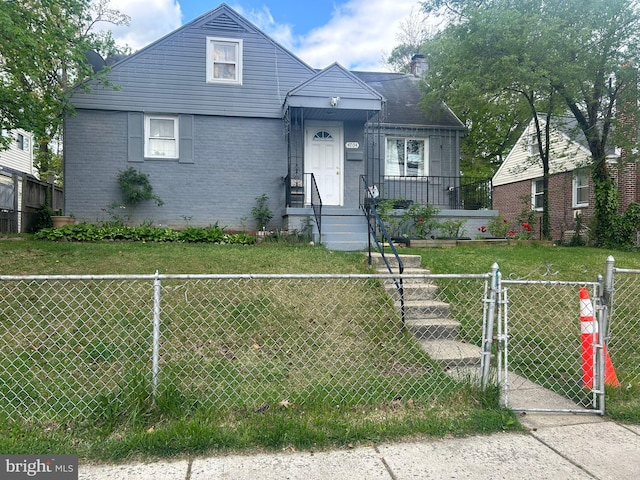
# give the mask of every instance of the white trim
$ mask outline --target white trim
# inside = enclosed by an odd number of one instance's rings
[[[145,114],[144,119],[144,148],[145,158],[164,159],[179,159],[179,116],[177,116]],[[164,137],[165,140],[173,140],[175,143],[175,155],[169,156],[163,154],[153,153],[150,150],[150,126],[151,120],[172,120],[173,122],[174,132],[173,137]]]
[[[384,159],[385,173],[384,171],[385,176],[400,177],[399,180],[404,179],[414,179],[429,176],[429,137],[419,137],[397,136],[390,135],[385,137],[385,147],[384,151],[385,155]],[[387,171],[387,163],[388,141],[404,140],[404,152],[405,156],[404,171],[396,175]],[[406,175],[408,164],[407,141],[419,141],[423,142],[423,153],[422,157],[423,169],[422,175]]]
[[[336,206],[343,206],[344,202],[344,173],[345,169],[344,152],[344,126],[342,122],[332,121],[307,121],[305,124],[305,139],[304,143],[305,147],[304,173],[312,173],[309,168],[307,155],[309,154],[308,149],[316,132],[321,129],[330,128],[337,129],[338,132],[334,139],[335,144],[337,145],[339,169],[339,200]],[[305,185],[305,203],[310,204],[310,185]],[[331,203],[326,203],[323,197],[323,204],[330,205],[335,205]],[[322,198],[322,191],[320,193]]]
[[[545,193],[544,191],[540,193],[538,192],[536,187],[537,183],[538,182],[542,182],[543,179],[539,178],[531,180],[531,204],[532,210],[539,212],[543,211],[543,207],[536,207],[536,198],[537,198]]]
[[[243,40],[234,38],[211,37],[207,35],[206,40],[206,82],[220,84],[242,85],[243,81]],[[233,44],[236,48],[236,56],[232,61],[227,60],[219,63],[223,63],[235,66],[235,78],[214,78],[214,45],[217,43]]]
[[[572,208],[581,208],[588,207],[589,203],[588,201],[589,181],[589,170],[585,168],[574,170],[572,178]],[[587,201],[582,203],[577,203],[578,194],[577,196],[578,190],[577,180],[579,174],[586,174],[587,183],[582,187],[587,189]]]

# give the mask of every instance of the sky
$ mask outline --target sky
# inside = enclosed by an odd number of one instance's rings
[[[397,36],[400,30],[400,23],[409,17],[420,13],[420,3],[414,0],[230,0],[224,2],[283,46],[314,68],[323,68],[337,62],[348,69],[368,71],[386,71],[382,61],[398,43]],[[132,17],[129,27],[110,27],[119,44],[128,44],[134,51],[143,47],[218,6],[222,2],[199,0],[111,0],[110,6]]]

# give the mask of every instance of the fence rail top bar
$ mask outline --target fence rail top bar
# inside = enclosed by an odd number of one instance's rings
[[[616,273],[635,274],[640,274],[640,270],[634,269],[628,269],[618,268],[614,268],[614,272]]]
[[[375,278],[379,279],[418,278],[441,279],[454,278],[481,279],[489,278],[490,273],[482,274],[466,274],[462,275],[450,274],[405,274],[377,273],[375,274],[157,274],[97,275],[0,275],[0,281],[71,281],[104,280],[182,280],[203,279],[218,280],[241,279],[245,280],[256,279],[370,279]]]
[[[523,284],[552,285],[577,286],[593,287],[600,284],[598,282],[572,281],[563,281],[555,280],[557,281],[547,280],[516,280],[502,279],[500,284]]]

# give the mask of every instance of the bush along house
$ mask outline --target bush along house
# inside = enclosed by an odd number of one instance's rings
[[[78,220],[95,221],[104,217],[107,208],[121,201],[116,177],[130,166],[147,175],[163,206],[147,201],[128,214],[134,223],[147,221],[176,228],[217,224],[231,230],[256,229],[251,214],[258,198],[267,199],[264,206],[274,213],[266,228],[299,231],[312,224],[316,240],[333,249],[358,250],[367,246],[368,237],[364,204],[374,190],[379,197],[426,203],[454,212],[486,208],[487,184],[462,183],[459,174],[459,149],[465,126],[443,103],[424,109],[419,106],[419,57],[414,74],[352,72],[335,63],[321,70],[313,69],[227,6],[223,4],[112,66],[107,76],[117,89],[96,85],[74,91],[72,100],[76,113],[65,120],[65,204]]]

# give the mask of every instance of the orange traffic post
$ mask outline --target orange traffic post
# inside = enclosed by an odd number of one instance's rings
[[[585,388],[593,388],[595,351],[594,347],[598,342],[598,324],[594,320],[593,304],[591,302],[587,289],[583,286],[579,291],[580,299],[580,310],[581,332],[583,380],[583,384]],[[619,381],[605,345],[604,346],[605,368],[605,385],[620,386]]]

